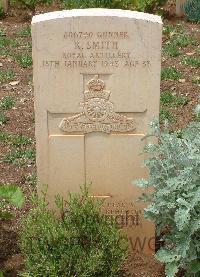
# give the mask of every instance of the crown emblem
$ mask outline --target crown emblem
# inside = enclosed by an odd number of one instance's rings
[[[105,90],[104,91],[105,84],[103,80],[99,79],[98,75],[95,75],[95,78],[88,81],[87,85],[88,89],[88,90],[84,92],[84,100],[86,101],[93,98],[98,98],[105,99],[106,101],[108,100],[110,96],[110,92]]]
[[[82,112],[66,118],[63,118],[59,125],[60,131],[71,133],[75,132],[87,134],[93,132],[103,132],[108,134],[112,132],[129,132],[135,130],[135,124],[134,119],[118,113],[114,112],[114,107],[113,103],[109,99],[110,95],[109,91],[104,90],[105,84],[103,80],[101,80],[97,74],[93,79],[89,80],[87,84],[88,90],[84,91],[84,102],[81,103]]]

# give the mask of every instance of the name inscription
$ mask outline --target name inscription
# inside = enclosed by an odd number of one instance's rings
[[[96,69],[98,66],[105,69],[114,68],[112,69],[121,67],[129,69],[134,69],[137,67],[143,68],[147,68],[151,66],[151,60],[138,60],[132,52],[132,44],[130,47],[130,40],[131,36],[129,32],[123,31],[107,32],[109,31],[97,32],[78,32],[65,32],[63,36],[64,41],[66,41],[66,52],[63,46],[63,51],[59,60],[42,60],[42,68],[50,68],[72,70],[78,68],[82,69],[86,68]]]

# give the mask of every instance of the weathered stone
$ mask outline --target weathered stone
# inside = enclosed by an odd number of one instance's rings
[[[160,17],[148,14],[128,11],[99,9],[88,9],[56,12],[35,16],[32,22],[35,108],[37,155],[38,188],[39,192],[44,184],[48,184],[48,199],[52,204],[57,193],[66,196],[68,192],[78,192],[81,184],[92,182],[91,192],[94,197],[105,199],[104,210],[108,217],[113,218],[128,233],[131,248],[151,255],[154,249],[154,225],[143,218],[142,213],[144,205],[135,201],[142,191],[131,184],[133,180],[147,176],[147,170],[142,167],[143,156],[139,155],[144,145],[149,122],[159,115],[160,78],[161,48],[161,37],[162,23]]]

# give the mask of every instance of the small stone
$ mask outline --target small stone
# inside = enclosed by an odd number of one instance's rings
[[[181,83],[185,83],[185,79],[179,79],[178,81]]]
[[[15,86],[15,85],[19,84],[19,81],[13,81],[9,83],[11,86]]]
[[[3,67],[3,65],[4,64],[0,63],[0,67]]]
[[[187,56],[191,56],[195,54],[197,52],[190,52],[186,53]]]

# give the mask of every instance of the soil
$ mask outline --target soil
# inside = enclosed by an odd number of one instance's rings
[[[19,236],[20,220],[28,211],[31,207],[30,200],[30,193],[36,188],[28,181],[27,176],[35,173],[35,163],[28,161],[25,166],[19,167],[12,163],[5,163],[1,157],[13,147],[0,141],[0,151],[1,155],[0,168],[0,183],[5,184],[9,183],[16,184],[21,187],[25,194],[26,198],[25,206],[20,210],[11,207],[7,207],[12,210],[15,215],[14,219],[7,221],[0,221],[0,270],[4,271],[6,276],[16,276],[19,271],[23,269],[23,258],[20,252],[18,242]],[[12,69],[16,74],[12,81],[19,81],[18,85],[12,85],[8,81],[0,83],[0,99],[8,95],[12,95],[16,100],[16,105],[11,109],[4,112],[9,119],[8,123],[0,126],[0,130],[12,134],[24,134],[32,139],[31,147],[35,148],[34,127],[33,93],[32,80],[32,67],[22,68],[15,59],[15,55],[27,53],[31,54],[30,50],[25,50],[22,45],[12,49],[12,55],[6,56],[4,55],[0,57],[0,70]],[[179,130],[185,127],[194,118],[193,110],[199,100],[199,85],[192,83],[193,76],[200,76],[200,72],[199,68],[193,68],[180,63],[182,57],[188,53],[196,53],[200,46],[195,46],[189,45],[182,50],[182,55],[176,58],[170,58],[162,57],[162,67],[175,67],[182,72],[181,80],[173,81],[167,80],[161,82],[161,91],[171,90],[176,92],[177,95],[187,96],[189,100],[186,105],[176,108],[172,108],[171,111],[174,115],[176,119],[171,125],[171,129]],[[146,257],[139,253],[134,254],[130,254],[124,268],[127,276],[152,277],[165,277],[164,266],[152,257]],[[9,13],[4,19],[0,21],[0,29],[4,29],[7,37],[16,40],[23,40],[24,43],[31,41],[30,36],[19,38],[18,32],[26,27],[30,26],[31,13],[25,10],[15,8],[10,9]],[[185,30],[200,43],[200,25],[191,23],[184,20],[176,18],[174,14],[174,1],[169,1],[165,9],[168,19],[165,19],[164,24],[168,24],[173,25],[182,24]],[[40,13],[49,11],[58,10],[59,6],[55,4],[50,7],[39,6],[35,12]],[[163,35],[163,43],[168,39],[167,35]],[[10,50],[9,46],[4,50]]]

